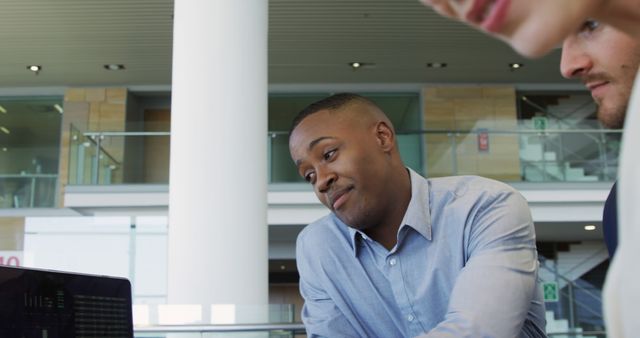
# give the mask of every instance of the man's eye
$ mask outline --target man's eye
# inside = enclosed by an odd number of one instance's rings
[[[584,22],[581,28],[581,31],[586,31],[590,32],[593,31],[598,28],[600,24],[599,22],[595,20],[589,19]]]
[[[309,183],[313,183],[314,175],[315,177],[314,173],[311,172],[304,175],[304,177],[305,181]]]
[[[324,160],[328,160],[335,154],[336,150],[334,149],[335,150],[331,150],[323,154],[323,156]]]

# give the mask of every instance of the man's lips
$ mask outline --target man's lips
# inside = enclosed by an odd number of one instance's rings
[[[504,24],[510,4],[510,0],[473,0],[471,7],[465,16],[467,21],[474,24],[487,32],[495,33],[499,32]]]
[[[352,187],[346,187],[348,188],[341,189],[330,193],[328,197],[329,201],[330,204],[333,210],[337,210],[338,209],[345,203],[348,198],[348,193],[354,188]]]
[[[586,83],[586,87],[591,91],[592,96],[596,96],[605,89],[605,87],[610,83],[607,81],[596,81],[592,82]]]
[[[472,2],[471,7],[466,15],[466,20],[476,24],[480,24],[484,19],[490,7],[492,1],[488,0],[476,0]]]

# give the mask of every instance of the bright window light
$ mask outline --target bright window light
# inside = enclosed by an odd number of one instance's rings
[[[183,305],[179,304],[162,304],[158,306],[158,325],[183,325],[201,323],[202,319],[202,305],[188,304]]]
[[[236,324],[236,306],[233,304],[215,304],[211,306],[211,324]]]

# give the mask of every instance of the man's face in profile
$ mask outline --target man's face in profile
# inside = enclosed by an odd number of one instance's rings
[[[623,33],[611,27],[588,19],[579,30],[564,40],[562,53],[561,68],[562,75],[567,78],[579,78],[591,92],[592,97],[598,105],[598,120],[607,127],[619,129],[623,127],[627,105],[640,62],[640,43]]]

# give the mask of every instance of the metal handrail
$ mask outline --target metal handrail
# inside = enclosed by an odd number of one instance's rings
[[[550,116],[555,118],[560,124],[562,124],[566,125],[570,127],[573,127],[573,125],[565,120],[564,118],[559,116],[556,114],[551,112],[547,109],[529,100],[526,96],[522,96],[523,101],[528,104],[537,109],[541,110],[546,114]],[[585,135],[588,137],[596,141],[597,141],[596,138],[590,135]],[[571,113],[572,114],[574,113],[584,106],[584,105],[578,108]]]
[[[569,155],[575,156],[584,159],[584,156],[582,156],[574,151],[572,151],[568,149],[561,144],[563,142],[558,142],[552,139],[546,139],[546,141],[550,144],[554,145],[559,146],[563,152],[562,158],[566,156],[565,152],[569,151]],[[600,146],[600,142],[602,141],[595,137],[594,137],[590,139],[592,139],[594,143],[595,143],[599,146]],[[598,152],[601,152],[601,149],[598,148]]]
[[[576,284],[571,280],[558,272],[557,269],[555,269],[546,265],[546,263],[547,259],[539,255],[539,259],[542,264],[540,266],[546,269],[551,272],[556,276],[572,286],[582,290],[583,291],[595,300],[600,302],[602,301],[601,297],[597,296],[587,289],[580,286]]]
[[[0,174],[0,178],[56,178],[59,176],[56,174],[35,174],[27,173],[25,174]]]
[[[178,333],[199,332],[203,333],[220,332],[245,332],[268,331],[286,331],[305,332],[304,324],[300,323],[277,323],[273,324],[232,324],[210,325],[166,325],[144,326],[138,326],[134,327],[135,333]]]
[[[567,270],[567,272],[571,272],[578,268],[578,267],[583,265],[590,261],[592,259],[604,253],[608,256],[608,252],[606,248],[607,247],[603,247],[599,250],[595,252],[594,252],[587,257],[583,259],[578,263],[573,265],[571,269]]]
[[[411,129],[397,130],[396,133],[404,135],[409,134],[448,134],[452,133],[465,134],[475,134],[483,132],[490,134],[551,134],[555,133],[562,134],[583,134],[587,133],[604,134],[611,134],[615,133],[622,134],[623,129],[546,129],[542,130],[526,129],[491,129],[484,128],[480,129]],[[280,135],[288,135],[289,131],[269,131],[269,136],[274,137]]]
[[[100,153],[101,152],[108,157],[115,163],[118,164],[122,164],[118,161],[101,146],[99,140],[102,138],[99,136],[103,134],[101,133],[82,133],[83,137],[84,136],[91,142],[95,145],[98,150],[97,154],[95,155],[99,155]]]
[[[558,177],[547,171],[545,166],[544,168],[544,163],[556,163],[559,161],[544,160],[536,161],[532,161],[524,160],[520,157],[520,161],[523,166],[523,170],[525,170],[525,168],[531,168],[536,170],[537,172],[542,174],[545,179],[545,181],[548,181],[548,177],[550,176],[553,178],[557,179],[559,181],[566,181],[566,178],[562,178]],[[541,168],[535,164],[539,164],[540,162],[543,166],[543,168]]]
[[[169,136],[172,134],[169,132],[126,132],[106,131],[100,132],[83,132],[83,135],[88,136],[98,137],[103,136]]]
[[[575,284],[568,284],[570,288],[570,291],[565,291],[559,290],[559,292],[569,298],[571,302],[575,304],[580,306],[580,308],[587,312],[596,317],[603,318],[602,313],[597,312],[592,309],[586,304],[577,300],[573,295],[576,292],[572,290],[574,289],[572,288],[576,288],[581,290],[585,292],[589,292],[588,289],[579,286]],[[572,321],[575,321],[575,318],[572,318]]]
[[[598,336],[603,335],[606,337],[607,332],[605,331],[583,331],[577,332],[569,331],[567,332],[559,332],[547,333],[548,338],[549,337],[558,336],[583,336],[596,335]]]
[[[563,280],[568,286],[569,290],[567,291],[557,290],[569,299],[569,321],[570,327],[575,327],[575,321],[574,306],[578,306],[585,311],[598,318],[602,318],[602,314],[594,310],[582,302],[581,302],[574,298],[575,289],[579,290],[592,298],[597,302],[602,303],[602,299],[589,290],[573,282],[573,281],[559,273],[557,269],[547,266],[546,263],[547,259],[545,257],[539,256],[540,267],[552,272],[556,278]]]
[[[225,332],[245,332],[268,331],[292,331],[298,333],[302,333],[306,332],[304,324],[300,323],[294,323],[290,324],[271,324],[219,325],[168,325],[146,326],[140,326],[134,327],[135,333],[182,333],[197,332],[202,333]],[[573,331],[567,331],[565,332],[556,332],[546,333],[550,337],[556,336],[589,335],[606,335],[606,331],[583,331],[579,332]]]

